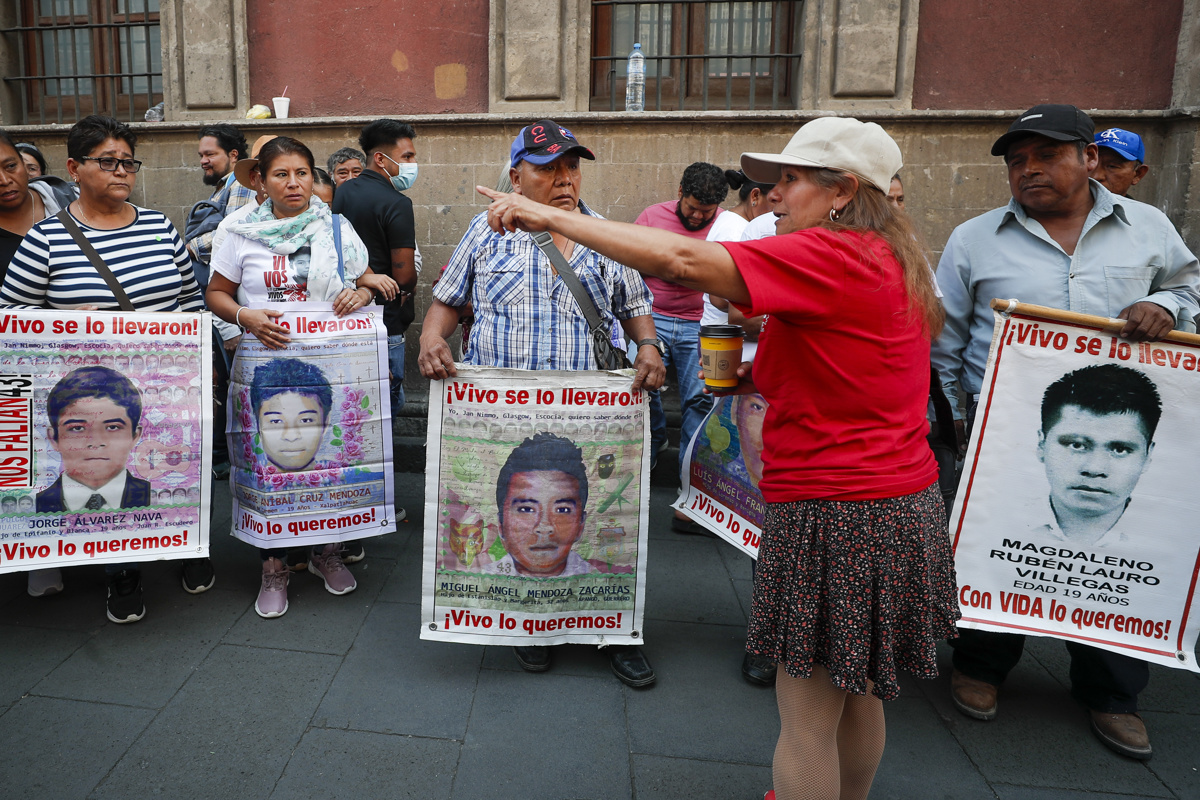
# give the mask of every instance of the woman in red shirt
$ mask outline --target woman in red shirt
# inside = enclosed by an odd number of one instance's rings
[[[928,262],[908,218],[887,203],[886,190],[903,163],[897,144],[877,124],[826,117],[802,126],[781,154],[742,154],[742,169],[752,181],[775,184],[769,197],[779,218],[776,236],[748,243],[705,243],[645,227],[595,220],[478,187],[494,201],[488,215],[495,230],[552,230],[642,272],[732,300],[747,316],[768,314],[754,365],[742,364],[742,391],[759,391],[767,401],[761,489],[768,508],[754,586],[747,650],[780,663],[777,691],[782,728],[774,759],[774,786],[779,798],[866,798],[884,746],[883,700],[898,696],[897,667],[927,678],[937,675],[934,642],[954,636],[958,610],[953,566],[934,459],[926,442],[930,342],[941,330],[942,314]]]

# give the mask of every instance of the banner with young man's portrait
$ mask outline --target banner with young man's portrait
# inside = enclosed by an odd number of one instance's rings
[[[365,538],[395,531],[391,425],[385,326],[376,306],[337,318],[328,303],[286,303],[275,322],[289,329],[290,343],[282,350],[270,350],[252,336],[243,337],[232,369],[227,427],[231,467],[234,536],[262,548],[301,546]]]
[[[768,405],[761,394],[752,393],[715,397],[712,408],[688,445],[681,477],[682,490],[673,507],[753,558],[757,557],[766,508],[759,486],[762,475],[763,423]]]
[[[458,365],[456,377],[430,382],[421,638],[481,644],[636,644],[642,642],[649,485],[648,401],[644,392],[631,391],[632,372],[523,371]]]
[[[208,314],[17,309],[0,312],[0,573],[94,563],[118,563],[207,556],[211,467],[208,443],[212,437],[211,318]]]
[[[964,627],[1056,637],[1092,645],[1159,664],[1199,671],[1194,653],[1199,628],[1194,606],[1200,563],[1200,497],[1193,485],[1200,434],[1191,418],[1200,399],[1200,337],[1172,334],[1170,342],[1136,343],[1119,338],[1109,320],[1019,305],[999,314],[951,527]]]

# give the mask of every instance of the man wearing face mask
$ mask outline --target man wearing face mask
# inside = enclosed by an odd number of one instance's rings
[[[384,309],[383,319],[387,329],[393,418],[404,405],[403,382],[406,329],[414,318],[413,293],[420,273],[420,262],[415,240],[415,227],[412,202],[404,193],[415,181],[418,170],[412,125],[393,119],[380,119],[363,127],[359,139],[360,148],[368,160],[360,176],[338,186],[331,211],[347,217],[366,246],[369,258],[369,272],[374,274],[371,285]],[[342,559],[350,564],[361,559],[361,545],[350,541]],[[395,519],[403,521],[406,512],[397,506]]]

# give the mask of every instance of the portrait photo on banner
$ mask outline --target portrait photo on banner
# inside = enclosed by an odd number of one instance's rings
[[[132,333],[139,320],[162,316],[151,314],[121,317],[94,311],[90,323],[80,312],[22,311],[34,320],[23,334],[6,324],[0,332],[0,501],[0,538],[10,542],[46,539],[50,534],[76,540],[42,550],[41,564],[67,564],[112,558],[107,537],[135,531],[146,534],[136,547],[157,558],[193,556],[207,545],[205,440],[211,433],[211,404],[201,401],[211,393],[200,365],[205,363],[197,315],[186,315],[191,321],[171,323],[180,335],[148,336]],[[22,566],[9,555],[0,561],[0,570]],[[33,330],[58,331],[58,335],[36,335]],[[114,323],[119,318],[129,331]]]
[[[642,439],[633,435],[633,424],[578,422],[501,424],[450,416],[443,425],[443,452],[440,495],[443,512],[437,560],[438,570],[520,578],[555,578],[594,574],[634,574],[636,567]]]
[[[763,424],[768,406],[761,394],[718,396],[704,423],[698,428],[691,452],[688,481],[718,503],[733,510],[744,519],[761,528],[765,514],[765,507],[759,487],[763,469]]]
[[[230,452],[238,499],[245,506],[261,514],[292,510],[338,510],[384,504],[384,436],[389,434],[380,410],[378,353],[370,347],[329,355],[282,356],[261,347],[239,355],[232,380],[230,418]]]
[[[1008,321],[1008,331],[1024,335],[1038,325],[1038,333],[995,342],[951,526],[959,584],[969,588],[961,598],[965,626],[1036,632],[1076,639],[1194,669],[1194,657],[1179,652],[1185,624],[1193,637],[1195,624],[1190,615],[1200,543],[1194,533],[1200,499],[1191,483],[1200,435],[1190,417],[1200,397],[1196,345],[1167,342],[1148,344],[1127,343],[1093,329],[1021,318]]]

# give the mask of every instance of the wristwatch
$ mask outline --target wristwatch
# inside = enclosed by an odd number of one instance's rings
[[[665,346],[661,340],[656,338],[648,339],[639,340],[637,343],[638,348],[648,345],[653,346],[658,350],[661,356],[665,356],[666,352]]]

